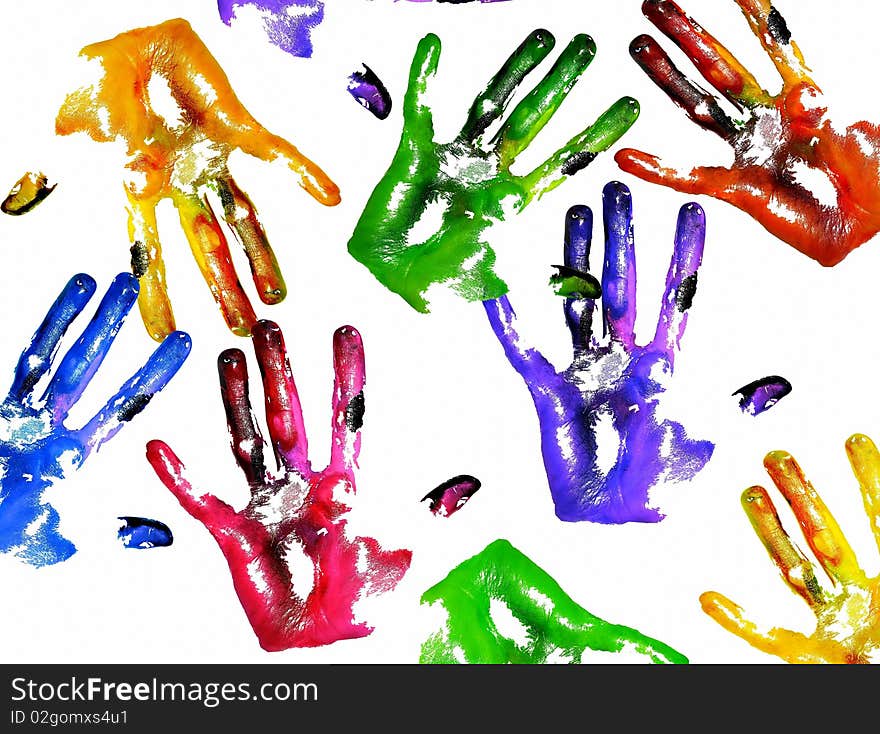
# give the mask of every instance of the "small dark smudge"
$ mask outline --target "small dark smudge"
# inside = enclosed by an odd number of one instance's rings
[[[362,106],[380,120],[386,119],[390,113],[392,106],[392,102],[389,92],[379,77],[366,64],[362,64],[362,70],[353,72],[349,77],[348,91]]]
[[[118,409],[116,414],[118,419],[124,422],[128,422],[145,408],[152,398],[154,394],[136,394],[126,399]]]
[[[169,527],[160,521],[141,517],[121,516],[118,519],[123,521],[123,525],[119,528],[117,536],[125,548],[145,549],[170,546],[173,542],[173,535]]]
[[[768,29],[772,37],[779,42],[786,45],[790,44],[791,34],[784,18],[775,7],[771,6],[768,18]]]
[[[563,175],[573,175],[587,166],[594,160],[597,154],[590,151],[582,151],[571,156],[562,167],[561,171]]]
[[[48,180],[45,174],[28,172],[18,180],[0,206],[1,211],[10,215],[17,216],[27,213],[33,209],[53,192],[57,184],[49,185]]]
[[[697,272],[683,279],[676,292],[676,301],[677,307],[680,312],[685,312],[690,308],[697,289]]]
[[[147,249],[143,242],[139,240],[134,243],[130,249],[131,259],[131,271],[136,278],[142,278],[146,273],[149,266],[149,258]]]
[[[734,392],[733,396],[740,395],[739,406],[743,412],[752,415],[757,415],[764,412],[773,406],[782,398],[789,394],[792,390],[792,384],[786,379],[777,375],[770,375],[746,384]]]
[[[345,410],[345,420],[347,428],[350,432],[354,432],[360,429],[363,424],[363,418],[365,410],[365,403],[363,391],[361,391],[351,399]]]
[[[433,514],[447,517],[460,509],[481,487],[481,481],[472,475],[463,474],[454,476],[440,484],[423,497],[420,501],[430,500],[429,508]]]

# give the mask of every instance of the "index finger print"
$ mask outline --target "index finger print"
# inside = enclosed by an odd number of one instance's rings
[[[548,55],[555,45],[555,39],[549,31],[542,29],[536,29],[521,43],[474,101],[469,111],[468,117],[459,135],[460,139],[475,142],[492,123],[500,117],[513,94],[526,76]]]
[[[235,234],[248,259],[256,288],[262,302],[268,304],[276,304],[284,300],[286,293],[286,286],[278,263],[250,197],[241,189],[230,175],[220,175],[214,181],[223,208],[225,220]]]
[[[880,549],[880,453],[872,440],[863,434],[854,434],[846,441],[846,449],[853,472],[858,481],[862,495],[864,505],[878,549]]]
[[[250,486],[259,486],[265,481],[264,442],[256,425],[249,397],[249,383],[245,355],[238,349],[226,349],[218,357],[218,369],[221,391],[233,453]]]
[[[585,34],[578,34],[569,43],[547,74],[523,100],[513,110],[494,138],[497,145],[501,168],[507,169],[552,117],[579,78],[595,57],[596,47],[592,38]]]
[[[252,338],[257,359],[262,376],[267,425],[270,439],[279,464],[302,470],[308,468],[308,450],[305,428],[298,394],[288,359],[282,332],[276,323],[266,320],[259,320],[252,330]]]
[[[701,207],[692,202],[681,207],[677,222],[673,253],[666,279],[666,286],[661,304],[660,313],[653,343],[655,347],[664,351],[672,362],[677,351],[687,323],[687,313],[692,304],[697,286],[697,274],[702,259],[705,237],[705,216]]]
[[[248,336],[256,319],[256,315],[236,273],[226,238],[206,196],[182,196],[174,197],[181,225],[199,269],[230,331],[239,336]]]
[[[615,102],[596,119],[594,123],[571,139],[536,168],[521,177],[530,197],[539,197],[555,188],[568,178],[588,166],[598,154],[607,150],[619,140],[637,120],[640,113],[638,101],[631,97],[622,97]]]
[[[668,0],[646,0],[642,6],[642,13],[681,49],[694,64],[706,80],[729,100],[749,106],[769,103],[771,97],[729,51],[690,17],[675,3]]]
[[[96,289],[96,283],[90,275],[80,273],[71,278],[52,305],[33,336],[29,345],[22,353],[17,364],[13,383],[9,392],[9,398],[20,401],[30,394],[36,384],[49,369],[61,340],[72,323],[92,297]]]
[[[843,583],[852,583],[864,580],[865,574],[858,564],[853,551],[830,512],[793,457],[785,451],[773,451],[764,458],[764,465],[769,475],[790,506],[800,525],[805,538],[817,559],[831,579]]]
[[[589,258],[592,234],[593,218],[591,209],[584,205],[574,205],[566,212],[564,242],[564,262],[566,266],[585,273],[589,271]],[[571,334],[573,349],[577,352],[588,348],[592,334],[592,323],[595,300],[571,297],[565,299],[564,310],[566,322]]]
[[[46,388],[43,398],[55,421],[60,422],[65,418],[72,405],[79,399],[102,363],[138,295],[138,281],[131,273],[121,273],[114,278],[91,320],[75,343],[68,350]]]
[[[183,365],[191,350],[191,340],[188,334],[180,331],[169,334],[156,349],[142,368],[121,387],[118,391],[80,432],[84,444],[91,453],[111,438],[128,422],[145,409],[155,395],[163,389]]]
[[[775,508],[766,491],[761,487],[755,486],[746,490],[741,497],[741,503],[755,532],[773,561],[778,568],[785,583],[812,607],[822,604],[824,600],[824,594],[817,580],[811,563],[794,545],[782,526]]]
[[[725,140],[729,140],[737,134],[737,126],[723,110],[715,97],[693,83],[681,72],[654,39],[647,35],[640,35],[630,43],[630,55],[656,85],[677,105],[682,108],[690,119],[703,128],[715,133]]]
[[[343,326],[336,330],[333,337],[334,384],[332,415],[333,415],[331,457],[329,468],[343,472],[351,477],[359,455],[364,411],[365,360],[362,340],[358,331],[353,326]]]
[[[632,212],[632,198],[629,189],[620,182],[612,181],[605,185],[602,195],[605,236],[605,256],[602,279],[603,304],[605,328],[611,339],[619,341],[628,349],[634,345],[634,327],[636,315],[636,269]]]

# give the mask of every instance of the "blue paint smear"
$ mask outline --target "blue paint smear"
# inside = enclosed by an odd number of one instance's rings
[[[94,377],[139,293],[138,281],[131,273],[121,273],[114,279],[87,326],[63,358],[40,396],[36,390],[56,360],[60,341],[96,291],[94,278],[81,273],[70,279],[50,308],[18,361],[10,391],[0,405],[0,551],[38,568],[67,560],[77,551],[75,545],[60,532],[61,517],[46,499],[46,490],[75,470],[149,403],[150,399],[168,383],[186,359],[192,346],[188,334],[173,331],[154,351],[142,368],[135,373],[88,423],[76,429],[64,425],[69,411]]]
[[[160,521],[146,518],[129,516],[122,516],[118,518],[125,523],[118,529],[118,538],[126,548],[145,549],[170,546],[173,542],[173,536],[169,527]]]

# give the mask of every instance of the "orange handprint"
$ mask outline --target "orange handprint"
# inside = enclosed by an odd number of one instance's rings
[[[128,228],[132,249],[132,270],[140,279],[139,307],[145,326],[153,338],[159,340],[176,328],[168,293],[155,212],[159,199],[170,198],[178,211],[181,225],[203,276],[233,333],[247,337],[257,318],[235,272],[226,239],[204,191],[212,188],[222,203],[225,220],[245,250],[260,299],[268,305],[282,301],[286,294],[284,279],[251,200],[232,179],[226,161],[235,148],[266,162],[284,160],[307,192],[320,203],[330,206],[340,203],[339,189],[317,165],[301,154],[295,146],[261,126],[242,105],[218,63],[185,19],[174,19],[155,26],[135,29],[83,48],[79,55],[99,61],[104,71],[100,81],[69,93],[56,118],[56,131],[60,136],[83,131],[99,142],[125,140],[128,158],[125,186],[128,199]],[[179,109],[179,121],[169,121],[152,107],[148,87],[153,76],[164,78]]]

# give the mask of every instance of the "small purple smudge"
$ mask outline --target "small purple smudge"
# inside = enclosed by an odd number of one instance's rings
[[[771,375],[756,380],[745,385],[734,392],[733,396],[740,395],[739,406],[743,412],[752,415],[757,415],[764,412],[775,405],[779,400],[787,395],[793,390],[789,381],[779,375]]]
[[[235,8],[249,5],[255,7],[260,12],[265,32],[270,41],[287,53],[296,57],[311,58],[313,50],[311,37],[312,31],[324,20],[324,3],[319,0],[218,0],[218,11],[223,22],[229,26],[236,17]]]
[[[347,91],[365,108],[380,120],[386,119],[391,111],[392,101],[387,89],[377,75],[366,64],[362,64],[363,68],[352,73],[348,79]]]
[[[462,474],[453,477],[443,482],[423,497],[421,501],[431,500],[429,507],[432,513],[437,516],[448,517],[463,507],[472,496],[478,491],[481,486],[480,480],[470,475]]]
[[[117,519],[124,521],[118,532],[118,538],[125,548],[146,549],[170,546],[173,542],[173,536],[169,527],[160,521],[141,517],[127,516],[122,516]]]

